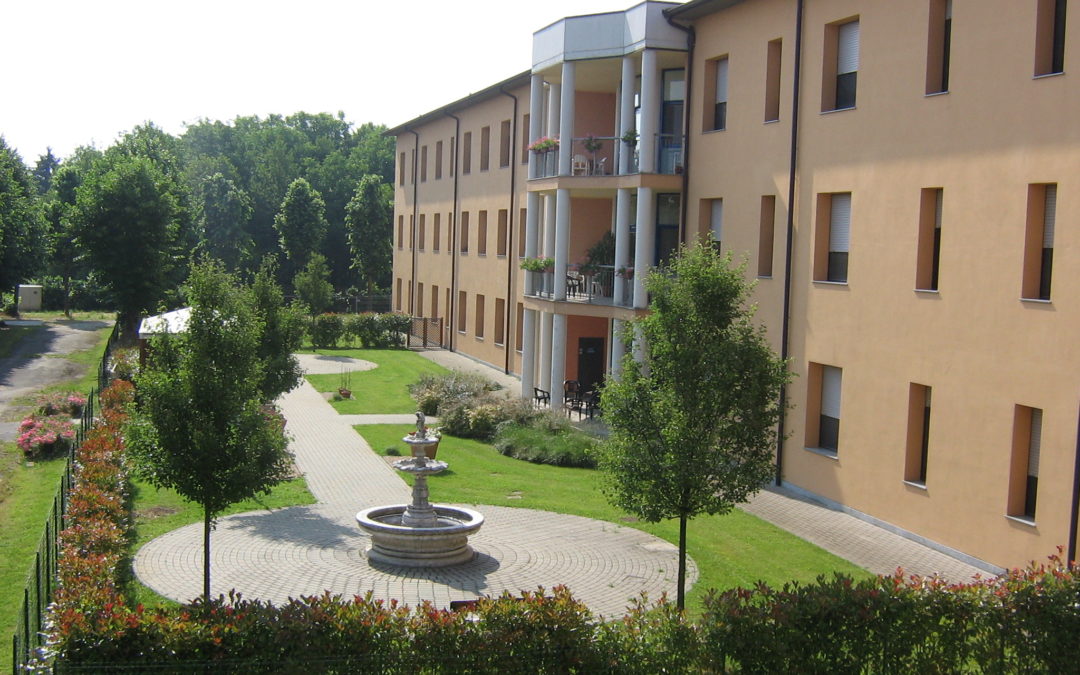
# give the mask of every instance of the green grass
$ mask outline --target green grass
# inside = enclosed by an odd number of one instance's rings
[[[17,343],[32,332],[44,330],[44,326],[10,326],[0,330],[0,358],[5,358],[11,355]]]
[[[135,478],[132,482],[133,510],[135,514],[132,555],[145,544],[161,535],[189,524],[202,522],[202,511],[199,506],[185,500],[172,489],[156,489],[153,485]],[[315,499],[308,489],[305,480],[301,477],[285,482],[275,487],[270,494],[236,503],[227,508],[222,516],[250,511],[316,503]],[[151,606],[162,604],[171,605],[176,603],[161,596],[132,578],[125,589],[133,602]]]
[[[339,414],[402,414],[415,412],[416,406],[407,389],[424,373],[439,374],[449,372],[443,367],[408,350],[343,349],[320,349],[305,351],[324,355],[352,357],[376,363],[377,367],[371,370],[351,373],[350,377],[351,399],[331,402]],[[336,392],[342,382],[340,373],[319,375],[306,375],[307,380],[320,392]]]
[[[600,491],[601,474],[596,470],[538,465],[502,456],[492,447],[484,443],[444,435],[437,456],[450,464],[449,470],[428,478],[432,496],[438,502],[497,505],[536,509],[582,516],[623,524],[649,532],[674,544],[678,544],[678,520],[671,520],[653,524],[636,521],[609,504]],[[775,586],[793,580],[811,582],[819,575],[842,572],[857,578],[869,576],[868,572],[765,521],[736,509],[727,515],[697,517],[688,523],[688,552],[697,564],[700,577],[687,596],[687,607],[693,611],[698,610],[707,590],[751,585],[760,579]],[[412,428],[404,425],[363,425],[355,427],[377,453],[384,454],[387,448],[396,448],[404,455],[408,454],[400,438]]]
[[[73,310],[71,320],[75,321],[94,320],[103,320],[111,322],[115,321],[117,313],[109,311],[89,310]],[[62,310],[42,310],[44,311],[25,312],[21,312],[18,319],[31,319],[53,321],[68,321],[67,317],[65,317]],[[0,315],[0,318],[15,318],[5,315]]]

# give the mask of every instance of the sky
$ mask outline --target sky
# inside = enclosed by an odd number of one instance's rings
[[[237,116],[341,111],[355,125],[371,122],[393,126],[531,68],[531,34],[565,16],[628,9],[639,0],[390,0],[309,0],[302,2],[235,0],[19,0],[6,4],[0,54],[6,75],[0,83],[0,133],[31,167],[48,146],[61,159],[81,144],[107,148],[124,132],[148,120],[174,135],[199,119],[231,120]]]

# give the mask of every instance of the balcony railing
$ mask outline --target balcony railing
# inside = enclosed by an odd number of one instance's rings
[[[610,176],[619,174],[620,153],[631,152],[628,174],[639,173],[639,151],[637,145],[629,146],[618,137],[610,136],[587,136],[572,139],[570,176]],[[671,134],[657,134],[657,174],[682,174],[684,168],[683,161],[684,136]],[[559,176],[559,147],[536,153],[537,165],[537,179]]]
[[[633,298],[633,279],[627,279],[624,285],[623,297],[615,301],[614,294],[616,271],[612,265],[600,265],[594,270],[584,272],[578,271],[568,271],[566,281],[566,301],[585,303],[589,304],[631,306]],[[554,298],[554,270],[546,270],[540,272],[528,271],[531,291],[526,295],[550,299]]]

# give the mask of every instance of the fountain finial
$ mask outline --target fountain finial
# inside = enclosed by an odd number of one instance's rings
[[[426,417],[422,411],[416,411],[416,434],[418,438],[423,439],[427,437]]]

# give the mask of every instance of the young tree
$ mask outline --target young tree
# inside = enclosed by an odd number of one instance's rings
[[[302,268],[319,248],[327,228],[325,217],[325,205],[318,192],[313,189],[305,178],[297,178],[290,184],[278,213],[274,220],[274,226],[278,234],[281,249],[285,254],[293,271]]]
[[[215,173],[199,182],[195,192],[196,228],[200,237],[200,249],[223,261],[228,269],[234,271],[239,269],[252,252],[253,243],[245,228],[252,215],[251,202],[246,193],[221,173]]]
[[[4,138],[0,135],[0,289],[12,291],[14,286],[36,273],[43,265],[45,254],[46,230],[33,180],[17,151],[6,144]]]
[[[264,373],[258,346],[265,329],[250,290],[243,287],[215,261],[194,265],[185,289],[192,311],[186,332],[154,339],[152,357],[137,377],[138,401],[125,429],[125,437],[138,474],[157,486],[174,489],[184,498],[202,506],[204,527],[204,565],[203,596],[210,598],[210,532],[217,516],[230,504],[265,493],[288,476],[289,458],[281,422],[265,410],[260,391]]]
[[[786,364],[772,352],[762,327],[754,326],[743,269],[730,267],[730,256],[721,258],[712,248],[698,244],[682,251],[669,267],[657,269],[645,281],[652,298],[648,315],[632,322],[626,334],[642,342],[644,362],[639,365],[628,348],[620,380],[609,380],[603,388],[601,403],[612,433],[603,446],[600,464],[607,474],[606,492],[613,503],[649,523],[678,517],[680,529],[677,606],[685,605],[686,521],[699,514],[724,514],[759,490],[771,475],[779,415],[779,389],[789,376]]]
[[[363,288],[369,296],[380,286],[389,284],[392,267],[392,188],[377,175],[369,174],[361,178],[353,197],[347,205],[345,218],[353,269],[357,270]]]
[[[333,287],[329,280],[330,273],[324,257],[319,254],[314,254],[304,269],[296,274],[293,284],[300,302],[308,311],[312,319],[312,328],[314,328],[315,317],[329,307],[333,299]]]
[[[265,369],[259,386],[263,402],[271,402],[282,394],[293,389],[300,381],[302,374],[298,361],[293,354],[301,347],[304,333],[303,318],[300,309],[294,305],[285,305],[283,291],[276,281],[277,272],[276,259],[267,256],[253,279],[252,290],[255,311],[262,321],[263,329],[256,354]]]

